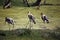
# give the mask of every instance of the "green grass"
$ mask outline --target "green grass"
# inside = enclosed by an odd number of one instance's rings
[[[34,16],[35,16],[37,24],[35,26],[34,23],[32,28],[36,28],[37,29],[41,27],[45,27],[53,29],[54,28],[57,26],[59,26],[60,20],[59,22],[60,18],[59,19],[60,15],[60,8],[59,10],[60,7],[58,6],[41,6],[39,11],[38,9],[37,11],[36,7],[29,7],[31,8],[27,7],[17,7],[13,6],[12,8],[8,9],[2,9],[0,6],[0,26],[1,28],[0,29],[4,29],[2,30],[7,29],[5,30],[9,29],[10,26],[12,30],[12,26],[7,24],[5,24],[4,19],[6,16],[11,17],[16,21],[15,24],[15,28],[13,29],[20,28],[25,28],[26,26],[26,24],[29,28],[29,25],[27,25],[28,21],[29,21],[27,15],[28,13],[26,12],[31,11]],[[41,19],[40,17],[40,13],[42,12],[48,16],[50,23],[48,24],[44,24]]]
[[[18,31],[18,30],[14,30],[14,31],[0,31],[0,34],[1,32],[6,34],[6,36],[2,36],[0,35],[0,38],[1,40],[56,40],[52,35],[52,33],[51,33],[51,35],[49,34],[49,32],[52,32],[48,30],[40,30],[38,29],[38,30],[31,30],[31,33],[29,34],[28,33],[21,35],[19,34],[19,31],[18,34],[15,33]],[[49,34],[49,37],[46,36]],[[19,30],[21,30],[20,28]],[[22,30],[23,30],[23,29]],[[25,31],[25,30],[24,31]],[[46,35],[47,34],[47,35]],[[54,35],[54,34],[53,35]],[[57,40],[58,40],[58,39]]]
[[[29,10],[30,11],[31,11],[34,16],[35,16],[36,20],[36,24],[33,24],[32,30],[33,29],[39,29],[45,27],[53,30],[54,29],[57,27],[60,27],[60,6],[40,6],[40,10],[37,10],[36,7],[24,7],[24,3],[23,5],[22,0],[13,0],[12,3],[12,8],[8,9],[3,9],[2,6],[0,6],[0,30],[3,30],[1,31],[5,30],[4,31],[9,30],[10,27],[10,30],[20,29],[22,28],[26,28],[26,24],[28,28],[30,26],[28,25],[27,24],[29,20],[27,15]],[[33,31],[32,36],[34,37],[28,36],[19,36],[13,35],[8,33],[10,32],[5,32],[7,36],[6,37],[2,37],[3,40],[32,40],[30,39],[37,40],[56,40],[52,38],[47,38],[49,39],[45,38],[43,38],[39,36],[43,33],[40,34],[39,32],[41,31]],[[12,28],[14,27],[11,27],[13,26],[6,23],[5,25],[5,21],[4,21],[6,16],[9,17],[13,18],[15,21],[15,25],[14,29]],[[40,14],[41,12],[48,16],[48,18],[50,22],[49,24],[46,23],[44,24],[40,17]],[[47,3],[58,4],[60,4],[60,0],[49,0],[51,1],[47,0]],[[0,1],[0,5],[3,5],[1,4],[2,2],[2,0]],[[34,2],[33,0],[32,1]],[[42,2],[43,2],[43,1],[42,0]],[[14,3],[13,4],[13,2],[14,2]],[[20,3],[21,3],[21,4],[20,5]],[[25,6],[26,6],[26,5],[25,4]],[[31,1],[30,1],[30,2],[31,2]]]

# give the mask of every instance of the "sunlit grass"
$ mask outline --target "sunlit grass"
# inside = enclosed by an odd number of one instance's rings
[[[29,8],[25,7],[17,7],[13,6],[12,8],[8,9],[2,9],[1,7],[0,12],[0,26],[1,28],[0,29],[6,29],[4,28],[8,29],[9,27],[8,28],[9,25],[8,24],[4,24],[4,19],[6,16],[11,17],[16,21],[15,24],[15,29],[18,28],[25,28],[29,20],[28,19],[28,15],[27,17],[28,11],[31,11],[34,16],[35,16],[37,24],[33,24],[33,28],[36,29],[37,27],[37,29],[41,27],[54,28],[56,27],[54,26],[60,26],[58,24],[60,23],[59,19],[60,20],[59,16],[60,18],[60,11],[59,13],[60,9],[59,10],[60,7],[58,6],[41,6],[39,11],[38,9],[37,11],[36,7],[27,7]],[[49,19],[50,23],[48,24],[44,24],[41,19],[40,16],[40,14],[41,12],[47,15]],[[58,11],[57,12],[57,10],[58,10]],[[12,26],[11,27],[12,29]]]

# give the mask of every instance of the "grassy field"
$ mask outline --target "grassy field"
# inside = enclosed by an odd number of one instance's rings
[[[0,6],[0,30],[2,30],[3,33],[6,33],[7,36],[4,37],[4,36],[0,36],[0,38],[1,40],[56,40],[52,38],[45,38],[45,37],[41,37],[41,35],[44,35],[42,34],[43,32],[41,33],[40,30],[38,30],[38,29],[41,29],[41,28],[48,28],[48,29],[54,30],[56,27],[60,27],[60,6],[46,6],[45,4],[44,6],[40,6],[40,9],[38,10],[36,9],[36,7],[24,7],[24,5],[21,0],[20,1],[19,0],[14,0],[12,1],[12,8],[9,8],[9,9],[3,9],[2,6]],[[26,36],[24,35],[24,36],[18,36],[14,34],[10,34],[13,33],[13,32],[8,31],[10,27],[10,30],[23,29],[23,28],[26,28],[27,25],[27,28],[29,28],[29,25],[28,22],[29,22],[29,20],[27,14],[28,14],[28,11],[31,11],[32,13],[35,16],[35,19],[36,19],[36,24],[33,24],[33,26],[32,29],[34,29],[34,31],[32,30],[32,32],[30,36],[29,35]],[[5,17],[10,17],[13,18],[15,21],[14,29],[13,29],[13,26],[8,24],[7,23],[5,24],[5,21],[4,21],[5,20]],[[44,24],[43,21],[41,20],[41,18],[40,18],[40,13],[42,12],[43,13],[48,16],[48,19],[49,19],[50,23],[48,24],[46,23]],[[47,0],[47,2],[45,3],[60,4],[60,0],[50,0],[51,1]],[[1,5],[2,2],[2,0],[0,1],[0,5]],[[19,2],[21,2],[21,4]],[[32,0],[34,2],[33,0]],[[14,3],[13,2],[14,1]],[[53,2],[53,1],[55,1]],[[31,1],[30,1],[31,2]],[[42,2],[43,2],[43,1]],[[36,29],[37,29],[37,30]],[[0,31],[1,32],[1,31]],[[32,36],[31,36],[32,35]]]
[[[29,7],[31,8],[27,7],[17,7],[13,6],[12,8],[8,9],[2,9],[2,7],[0,7],[0,29],[4,29],[2,30],[7,29],[5,30],[9,29],[9,26],[12,30],[12,26],[7,24],[5,24],[4,19],[7,15],[7,17],[12,17],[15,21],[15,28],[13,29],[20,28],[26,28],[26,24],[29,28],[29,25],[27,25],[28,21],[29,21],[27,15],[28,13],[26,12],[31,11],[34,16],[35,16],[37,24],[33,24],[33,27],[31,28],[37,29],[41,27],[46,27],[50,29],[52,29],[58,26],[59,26],[60,20],[59,16],[60,18],[60,8],[59,10],[60,7],[58,6],[41,6],[39,11],[38,9],[37,11],[36,7]],[[49,19],[50,23],[48,25],[47,23],[45,24],[43,23],[40,17],[40,14],[41,12],[47,15]]]

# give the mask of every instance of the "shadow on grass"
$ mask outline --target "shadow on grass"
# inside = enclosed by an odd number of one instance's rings
[[[5,31],[0,30],[0,38],[1,40],[10,38],[12,40],[11,38],[14,37],[12,38],[17,37],[18,38],[19,37],[25,39],[23,38],[27,39],[28,38],[34,40],[38,40],[36,39],[41,40],[60,40],[60,30],[59,32],[60,28],[56,28],[55,30],[51,30],[47,29],[43,30],[44,29],[35,29],[29,30],[31,29],[19,29],[8,31],[9,30]],[[15,40],[15,39],[14,38],[14,40]]]
[[[11,0],[11,1],[12,6],[23,7],[27,7],[27,5],[23,3],[23,0]],[[41,4],[41,6],[46,6],[44,5],[49,6],[60,6],[60,4],[52,4],[46,3],[48,4]],[[3,5],[4,0],[0,0],[0,6],[4,6]],[[31,5],[34,3],[29,3],[30,7],[33,7]]]

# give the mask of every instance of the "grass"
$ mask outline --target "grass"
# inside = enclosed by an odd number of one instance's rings
[[[42,33],[40,33],[40,30],[39,31],[36,31],[36,29],[44,28],[45,27],[49,29],[54,30],[56,27],[60,27],[60,6],[40,6],[40,10],[37,10],[36,7],[24,7],[25,6],[27,6],[22,3],[22,0],[14,0],[12,1],[12,4],[13,5],[12,8],[9,9],[3,9],[2,6],[0,6],[0,30],[4,31],[4,32],[6,33],[7,36],[4,37],[4,36],[0,36],[1,38],[0,38],[1,40],[56,40],[52,38],[43,38],[43,37],[41,37],[41,35]],[[35,17],[36,18],[36,24],[33,24],[33,26],[32,29],[35,29],[34,31],[32,31],[32,38],[31,35],[30,36],[17,36],[17,35],[13,35],[11,33],[13,33],[13,32],[10,32],[8,31],[10,27],[10,30],[12,30],[13,29],[13,30],[16,30],[16,29],[22,29],[22,28],[26,28],[26,25],[27,25],[27,27],[29,27],[29,25],[26,24],[28,23],[29,19],[28,19],[27,14],[28,14],[28,11],[31,11],[32,13]],[[5,20],[6,15],[7,17],[10,17],[13,18],[15,20],[15,26],[14,29],[12,28],[12,25],[7,24],[7,23],[5,24],[4,20]],[[40,13],[42,12],[43,13],[48,16],[48,19],[49,19],[50,23],[48,24],[46,23],[45,24],[42,21],[40,17]],[[60,1],[59,0],[50,0],[51,1],[47,0],[47,3],[52,3],[52,4],[60,4]],[[2,0],[0,1],[0,5],[1,5],[2,2]],[[8,32],[5,32],[5,31],[8,31]],[[21,2],[21,5],[20,2]],[[13,2],[14,1],[14,3]],[[34,2],[34,1],[33,1]],[[54,1],[54,2],[53,1]],[[1,32],[1,31],[0,31]],[[10,33],[10,34],[9,34]]]
[[[39,11],[38,9],[37,11],[36,7],[29,7],[31,8],[27,7],[17,7],[13,6],[12,8],[8,9],[2,9],[0,6],[0,15],[1,19],[0,17],[1,22],[0,20],[0,26],[1,28],[0,29],[8,29],[9,27],[8,28],[9,25],[8,24],[4,24],[4,19],[6,16],[11,17],[16,21],[15,26],[15,28],[13,29],[20,28],[25,28],[25,27],[27,24],[29,20],[28,19],[27,15],[28,13],[26,12],[31,11],[32,13],[36,18],[36,20],[37,24],[35,26],[33,23],[33,28],[37,28],[37,29],[44,26],[45,27],[50,28],[51,28],[51,29],[56,27],[54,26],[59,26],[60,20],[59,22],[60,18],[59,19],[60,15],[60,11],[59,13],[60,9],[59,10],[60,7],[58,6],[41,6]],[[40,17],[40,13],[42,12],[48,16],[50,22],[51,23],[47,24],[42,23],[42,21]],[[11,24],[10,27],[12,28]],[[29,25],[28,24],[28,26],[29,26]]]
[[[6,31],[0,30],[0,40],[59,40],[60,39],[59,37],[60,37],[59,35],[60,35],[59,33],[60,33],[60,31],[58,32],[57,30],[55,31],[55,30],[49,30],[48,28],[47,30],[40,30],[40,29],[37,29],[37,30],[36,29],[30,30],[30,31],[27,30],[27,29],[17,29],[18,30],[8,31],[7,29]],[[24,33],[20,34],[20,32],[25,31]],[[2,32],[4,35],[1,35]],[[28,33],[28,32],[30,32]],[[60,29],[59,30],[60,30]],[[19,31],[20,30],[20,31]],[[26,30],[27,30],[27,31]],[[28,32],[27,31],[28,31]],[[30,34],[29,34],[30,33]]]

